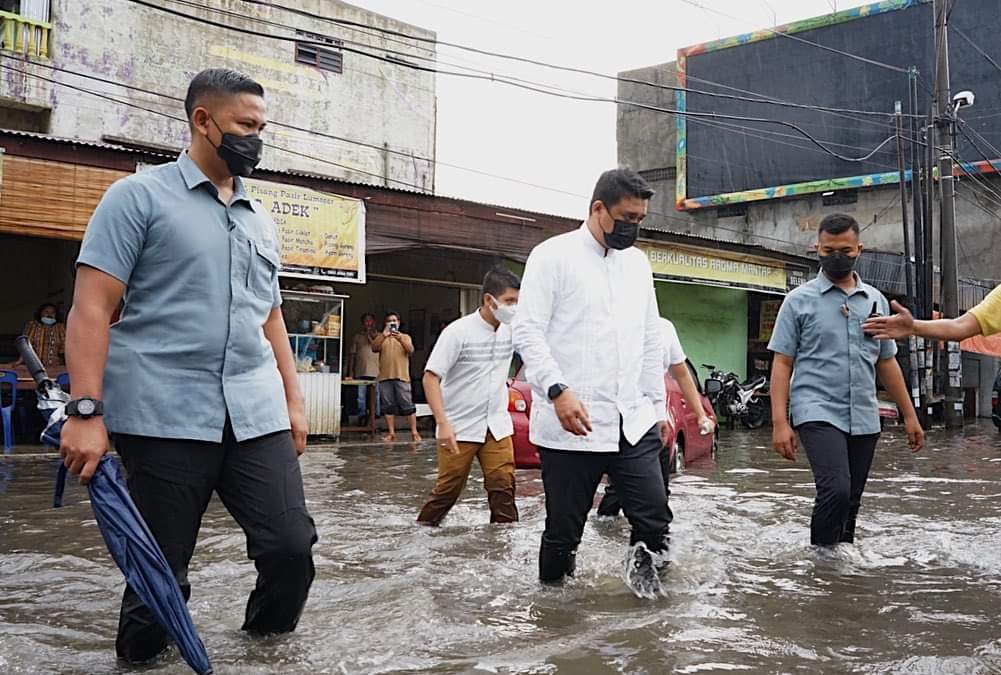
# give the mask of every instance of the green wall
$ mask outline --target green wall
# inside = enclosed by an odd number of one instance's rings
[[[726,371],[733,371],[743,380],[746,376],[746,368],[748,348],[748,291],[727,288],[656,281],[656,292],[661,315],[671,320],[675,325],[685,352],[698,371],[703,382],[709,373],[700,366],[704,363],[714,364]]]

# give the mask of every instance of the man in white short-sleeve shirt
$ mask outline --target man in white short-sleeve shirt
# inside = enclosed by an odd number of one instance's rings
[[[474,457],[480,462],[493,524],[518,521],[518,513],[515,501],[515,469],[512,439],[513,427],[508,410],[507,378],[513,354],[511,321],[515,315],[521,281],[512,271],[496,266],[484,278],[481,305],[477,311],[452,323],[442,332],[427,363],[423,380],[425,393],[437,424],[438,479],[430,497],[418,516],[418,522],[428,525],[438,525],[455,503],[464,488]]]
[[[674,324],[666,318],[661,318],[661,323],[664,341],[664,368],[677,382],[686,403],[693,410],[697,411],[699,431],[705,435],[714,432],[715,424],[705,411],[697,386],[686,363],[687,357],[683,349]],[[601,516],[616,516],[622,508],[613,485],[610,481],[597,511]],[[668,506],[668,519],[673,522],[673,513],[670,508],[670,491],[669,482],[671,470],[670,449],[665,445],[662,449],[660,455],[661,471],[663,478]],[[682,424],[684,420],[675,420],[675,424]]]

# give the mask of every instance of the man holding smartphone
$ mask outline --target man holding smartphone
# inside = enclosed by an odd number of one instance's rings
[[[420,442],[421,438],[417,429],[416,409],[413,402],[410,372],[410,357],[414,350],[413,342],[410,336],[400,331],[400,316],[392,311],[386,314],[383,332],[375,337],[371,344],[372,351],[379,354],[379,386],[380,408],[387,421],[388,434],[382,439],[387,442],[395,442],[395,417],[399,415],[407,417],[413,442]]]
[[[650,266],[645,254],[633,246],[653,192],[644,179],[626,168],[604,172],[596,183],[587,220],[578,230],[552,238],[536,247],[527,260],[514,330],[515,348],[524,360],[534,396],[530,424],[531,441],[539,448],[546,496],[546,522],[540,549],[539,572],[542,582],[559,582],[575,573],[576,553],[599,481],[607,473],[614,483],[632,528],[626,582],[639,597],[653,598],[663,591],[657,571],[666,564],[668,513],[658,457],[668,434],[663,363],[662,331]]]
[[[876,288],[864,283],[853,270],[862,249],[857,221],[849,215],[831,214],[821,220],[816,247],[822,272],[813,280],[793,290],[783,301],[768,348],[774,353],[770,390],[775,451],[792,462],[797,456],[797,432],[807,454],[815,478],[816,496],[811,523],[811,544],[826,547],[853,542],[857,515],[880,433],[876,385],[877,375],[901,411],[910,448],[917,453],[925,439],[896,358],[897,345],[891,340],[880,340],[866,335],[862,326],[870,316],[888,314],[888,301]],[[791,411],[792,425],[787,416],[787,405]]]

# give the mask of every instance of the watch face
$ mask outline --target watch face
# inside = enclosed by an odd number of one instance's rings
[[[80,415],[85,416],[93,415],[96,409],[96,405],[94,401],[89,399],[80,399],[77,404],[77,410]]]

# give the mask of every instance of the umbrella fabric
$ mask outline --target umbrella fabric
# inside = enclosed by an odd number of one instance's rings
[[[110,456],[104,455],[88,485],[92,509],[108,549],[129,585],[176,644],[183,658],[194,671],[203,675],[213,671],[205,648],[196,631],[180,588],[163,554],[130,496],[120,473],[118,463]],[[43,443],[59,448],[61,430],[66,419],[64,408],[69,397],[56,385],[49,380],[49,386],[39,386],[38,409],[49,421],[42,435]],[[54,507],[62,506],[67,471],[66,466],[60,462],[55,488]]]
[[[194,671],[201,674],[211,673],[212,669],[206,650],[195,629],[184,598],[169,565],[129,494],[119,471],[118,463],[111,457],[106,455],[102,459],[88,486],[93,511],[109,551],[124,575],[128,584],[142,601],[176,644],[183,658]]]

